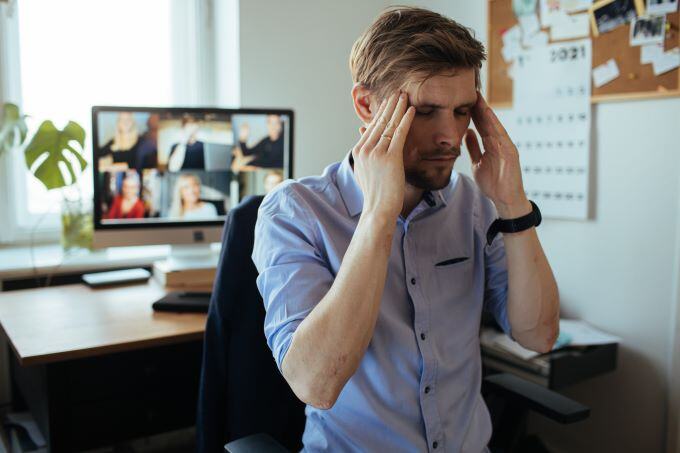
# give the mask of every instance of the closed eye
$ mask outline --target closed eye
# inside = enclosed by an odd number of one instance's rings
[[[421,116],[428,116],[434,113],[435,109],[416,109],[416,113]]]
[[[459,109],[454,111],[455,114],[461,116],[466,116],[470,114],[470,110],[468,109]]]

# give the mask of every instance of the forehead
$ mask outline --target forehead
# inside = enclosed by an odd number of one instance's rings
[[[408,84],[407,89],[411,103],[416,105],[421,104],[436,104],[451,107],[462,104],[474,103],[477,99],[476,76],[474,69],[470,68],[466,68],[438,74],[428,78],[421,83],[415,81]]]

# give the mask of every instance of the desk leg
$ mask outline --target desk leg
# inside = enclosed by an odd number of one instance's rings
[[[60,405],[64,395],[58,391],[60,384],[58,379],[50,381],[52,371],[48,365],[40,365],[24,367],[20,365],[12,353],[11,358],[11,370],[14,396],[19,402],[23,401],[32,414],[47,443],[48,451],[55,453],[69,450],[61,437],[63,430],[59,428],[64,419],[58,416]]]

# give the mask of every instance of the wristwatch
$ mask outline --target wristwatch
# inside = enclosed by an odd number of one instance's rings
[[[498,218],[491,224],[487,232],[487,245],[491,245],[495,237],[499,232],[504,233],[514,233],[526,230],[532,227],[536,227],[540,225],[542,219],[540,211],[537,205],[533,201],[529,200],[533,210],[528,215],[513,219],[504,219]]]

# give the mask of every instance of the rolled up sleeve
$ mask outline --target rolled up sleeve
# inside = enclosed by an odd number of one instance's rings
[[[302,199],[290,185],[285,185],[268,196],[260,207],[255,232],[255,240],[252,258],[258,270],[257,286],[262,297],[266,311],[264,327],[264,333],[277,365],[280,370],[296,329],[305,318],[327,293],[335,279],[315,244],[314,235]]]
[[[496,321],[506,334],[511,335],[511,327],[508,319],[507,310],[508,288],[508,276],[506,256],[503,238],[499,234],[494,240],[491,245],[485,247],[485,277],[484,308],[493,315]],[[491,224],[497,217],[497,212],[491,201],[485,198],[481,201],[482,207],[482,212],[480,225],[482,226],[480,233],[484,244],[486,240],[486,232]]]

